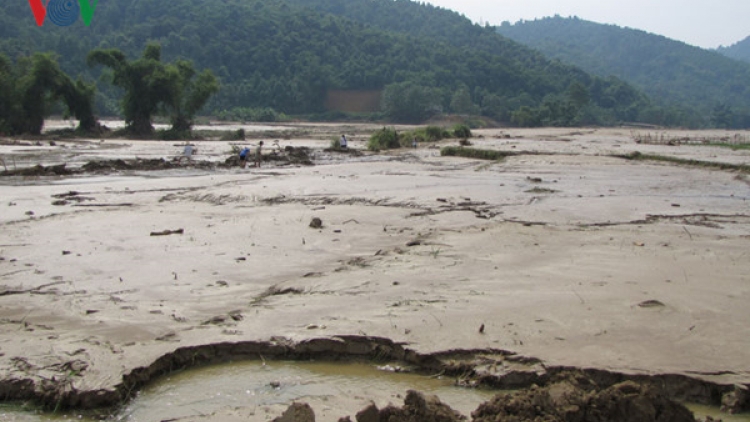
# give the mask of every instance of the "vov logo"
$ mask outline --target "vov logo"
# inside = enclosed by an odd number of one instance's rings
[[[89,27],[99,0],[46,0],[46,5],[40,0],[28,0],[38,26],[43,26],[46,17],[54,24],[58,26],[69,26],[75,23],[80,15],[85,25]]]

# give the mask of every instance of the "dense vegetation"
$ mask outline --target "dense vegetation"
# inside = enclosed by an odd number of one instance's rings
[[[88,65],[101,65],[110,68],[113,74],[112,83],[124,90],[122,109],[127,127],[135,134],[149,134],[153,132],[152,117],[161,110],[168,114],[172,125],[172,130],[178,134],[183,134],[191,129],[195,115],[219,88],[218,82],[210,70],[205,70],[195,79],[196,72],[191,62],[179,59],[173,64],[165,64],[161,62],[161,46],[148,43],[141,58],[129,62],[123,52],[117,49],[94,49],[88,55]]]
[[[197,75],[190,62],[179,60],[171,65],[160,62],[160,45],[148,44],[141,58],[129,62],[123,53],[116,49],[97,49],[90,52],[88,56],[89,65],[102,65],[111,69],[113,74],[112,83],[123,89],[122,108],[128,131],[137,135],[147,135],[153,133],[152,118],[158,112],[168,115],[172,124],[170,134],[176,137],[187,136],[191,130],[195,114],[218,89],[218,82],[209,69]],[[95,86],[79,80],[75,82],[61,70],[57,61],[50,53],[36,53],[29,57],[22,58],[15,64],[0,54],[0,134],[41,134],[45,118],[59,101],[63,102],[67,109],[66,113],[80,122],[77,131],[91,134],[99,129],[94,111]]]
[[[53,51],[58,55],[60,66],[67,74],[98,82],[94,103],[99,114],[135,115],[127,96],[128,64],[146,63],[141,53],[151,41],[161,46],[160,55],[166,62],[194,64],[198,69],[209,69],[221,82],[221,88],[207,102],[201,112],[226,116],[271,116],[325,112],[324,101],[329,90],[382,90],[382,114],[393,121],[421,121],[439,113],[479,114],[521,126],[603,124],[636,121],[655,123],[674,123],[663,118],[668,113],[634,87],[612,76],[593,76],[576,67],[556,61],[498,35],[493,28],[477,26],[454,12],[406,0],[291,0],[272,2],[257,0],[231,0],[216,2],[201,0],[128,0],[100,2],[89,27],[79,21],[71,27],[37,26],[26,1],[0,2],[0,51],[15,61],[39,51]],[[170,103],[163,101],[154,111],[168,114],[174,124],[196,112],[194,102]],[[210,81],[199,76],[194,82],[188,71],[183,79],[184,83],[202,85]],[[91,61],[105,66],[87,66],[87,59],[92,50],[100,51]],[[689,109],[680,116],[685,119],[702,117]],[[111,53],[116,50],[122,53],[116,57]]]
[[[750,36],[749,36],[743,40],[736,43],[728,47],[720,47],[716,50],[720,53],[728,57],[750,63]]]
[[[80,80],[75,82],[59,68],[58,64],[50,54],[36,53],[30,57],[21,59],[15,64],[0,54],[0,133],[21,133],[40,134],[43,127],[44,118],[48,113],[51,104],[61,100],[66,104],[68,114],[77,119],[81,130],[90,131],[96,126],[96,119],[93,112],[93,99],[95,87]]]
[[[641,120],[657,122],[668,125],[710,125],[720,127],[750,127],[750,65],[726,57],[716,52],[702,49],[646,32],[610,25],[604,25],[573,18],[557,17],[517,23],[516,25],[504,24],[497,29],[499,33],[541,51],[549,57],[579,66],[589,72],[599,75],[614,75],[638,87],[665,108],[641,109]]]

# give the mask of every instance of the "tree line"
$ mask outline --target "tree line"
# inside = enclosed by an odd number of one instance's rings
[[[376,116],[395,121],[418,122],[440,112],[486,116],[499,121],[523,126],[596,124],[607,125],[633,121],[651,122],[651,117],[663,114],[662,108],[638,89],[618,78],[594,76],[574,66],[564,64],[498,35],[491,27],[481,27],[450,11],[405,0],[292,0],[273,2],[257,0],[230,0],[210,3],[203,0],[141,1],[101,2],[89,28],[79,24],[64,29],[52,26],[37,28],[24,2],[0,2],[0,51],[13,58],[33,55],[38,51],[52,51],[58,54],[60,70],[95,84],[94,107],[99,115],[121,114],[140,131],[148,128],[136,122],[136,116],[148,110],[126,102],[122,90],[152,87],[156,97],[167,95],[176,88],[161,90],[163,78],[180,81],[179,60],[190,60],[198,68],[210,70],[222,84],[208,99],[200,112],[217,116],[264,116],[325,114],[324,101],[328,90],[381,90],[383,102]],[[171,62],[172,72],[154,72],[147,81],[136,83],[138,73],[154,65],[147,56],[139,58],[134,68],[123,66],[122,58],[138,56],[151,42],[161,45],[160,56]],[[156,111],[178,115],[179,101],[157,101]],[[122,56],[99,53],[99,66],[88,66],[90,50],[120,50]],[[195,84],[204,85],[196,74]]]

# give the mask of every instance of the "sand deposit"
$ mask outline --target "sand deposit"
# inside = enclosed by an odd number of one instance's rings
[[[173,163],[183,149],[175,142],[116,140],[3,140],[0,153],[8,171],[0,179],[0,387],[6,397],[36,400],[47,405],[94,407],[122,401],[155,376],[171,369],[232,357],[386,357],[456,373],[473,368],[472,379],[527,384],[567,366],[625,377],[653,377],[666,384],[690,386],[672,389],[672,395],[715,402],[735,387],[750,383],[750,175],[741,171],[616,158],[634,151],[708,162],[749,165],[750,152],[692,142],[637,142],[632,129],[479,130],[471,141],[476,148],[527,152],[498,162],[439,156],[441,146],[458,144],[457,140],[378,154],[364,150],[369,127],[321,125],[279,142],[281,150],[268,149],[262,168],[226,166],[232,146],[244,142],[196,141],[193,162]],[[737,133],[671,131],[668,139],[733,138]],[[325,150],[341,131],[348,132],[353,154]],[[309,148],[310,164],[289,160],[287,146]],[[351,416],[368,403],[362,398],[351,400]],[[43,172],[17,172],[40,165]],[[137,161],[163,164],[141,167]]]

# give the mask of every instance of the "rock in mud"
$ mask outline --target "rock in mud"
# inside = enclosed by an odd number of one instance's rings
[[[733,391],[725,394],[722,397],[722,401],[721,410],[728,413],[733,414],[745,411],[750,410],[750,387],[743,385],[735,385]]]
[[[366,407],[356,414],[356,422],[379,422],[380,419],[379,410],[375,404],[372,403]]]
[[[280,417],[273,419],[273,422],[315,422],[315,414],[309,404],[305,403],[292,403]]]
[[[356,415],[357,422],[377,422],[381,421],[394,422],[452,422],[465,421],[467,418],[440,401],[437,396],[426,396],[419,392],[413,390],[409,390],[404,401],[404,406],[400,408],[390,405],[382,409],[378,410],[374,404],[371,404]]]

